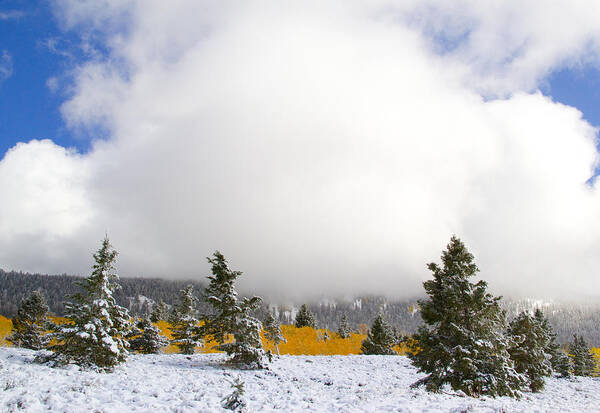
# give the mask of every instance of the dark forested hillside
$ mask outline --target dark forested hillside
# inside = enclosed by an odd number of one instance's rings
[[[60,316],[63,312],[63,302],[67,300],[69,295],[78,292],[78,287],[73,283],[81,277],[65,275],[51,275],[33,274],[18,272],[7,272],[0,269],[0,314],[11,318],[15,313],[21,300],[35,290],[40,290],[45,296],[52,313]],[[122,288],[116,291],[114,295],[119,304],[128,308],[134,314],[141,314],[147,311],[153,302],[161,300],[169,304],[176,302],[178,298],[180,290],[189,284],[194,285],[196,293],[200,295],[204,288],[204,284],[197,281],[168,280],[143,278],[121,278],[119,282]],[[200,308],[205,309],[203,300],[200,304]]]
[[[418,309],[417,298],[392,300],[376,296],[358,298],[351,300],[325,300],[318,303],[307,303],[310,310],[315,315],[318,327],[336,330],[341,317],[346,314],[351,329],[366,328],[374,319],[382,308],[389,322],[400,332],[412,334],[422,322]],[[503,305],[507,312],[509,319],[524,309],[542,308],[557,333],[558,342],[565,343],[571,340],[573,334],[582,335],[592,346],[600,346],[600,305],[565,303],[546,303],[530,300],[517,300],[503,299]],[[21,300],[35,290],[41,290],[46,297],[51,310],[55,315],[61,315],[63,311],[63,303],[69,295],[76,292],[77,288],[74,283],[79,277],[64,275],[46,275],[17,272],[7,272],[0,269],[0,314],[9,317],[14,316]],[[196,294],[199,298],[199,308],[201,312],[208,311],[209,306],[201,297],[205,284],[199,281],[191,281],[137,278],[120,278],[121,287],[115,294],[118,303],[128,308],[133,315],[140,315],[150,310],[153,303],[162,300],[170,305],[177,301],[181,290],[190,283],[194,285]],[[263,320],[268,308],[277,313],[281,322],[285,324],[293,324],[297,310],[302,303],[289,303],[284,305],[266,302],[256,313]]]

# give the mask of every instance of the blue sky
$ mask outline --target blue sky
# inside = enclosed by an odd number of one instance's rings
[[[0,5],[0,12],[7,14],[0,22],[0,50],[9,54],[12,65],[12,74],[0,84],[0,153],[4,153],[17,142],[35,139],[49,138],[63,146],[73,146],[86,151],[88,144],[83,136],[76,137],[66,127],[61,117],[60,106],[66,97],[64,89],[52,90],[47,86],[48,78],[63,78],[77,62],[76,58],[59,53],[59,49],[72,53],[78,50],[73,45],[77,40],[75,35],[60,30],[47,2],[3,1]],[[52,50],[53,45],[58,50]]]
[[[0,12],[5,14],[0,21],[0,53],[5,52],[9,55],[12,65],[12,74],[0,83],[0,154],[4,153],[17,142],[48,138],[62,146],[76,148],[82,153],[90,148],[89,138],[82,133],[69,130],[61,117],[60,106],[68,97],[68,72],[84,59],[77,45],[79,40],[76,32],[61,30],[49,3],[12,0],[5,0],[0,5]],[[554,100],[577,108],[583,112],[584,118],[594,126],[600,125],[600,71],[593,67],[579,67],[556,70],[544,81],[540,91]],[[48,80],[56,78],[60,85],[55,91],[48,87]]]

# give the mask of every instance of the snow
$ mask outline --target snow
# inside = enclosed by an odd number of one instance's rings
[[[72,412],[92,411],[111,412],[221,412],[221,400],[232,392],[230,381],[238,377],[245,383],[248,411],[317,412],[546,412],[600,412],[600,378],[548,379],[545,392],[535,394],[526,392],[522,400],[461,397],[448,391],[440,394],[429,393],[422,389],[412,389],[408,386],[421,377],[404,356],[283,356],[274,360],[268,370],[249,371],[229,369],[220,364],[225,356],[221,354],[169,355],[132,355],[112,373],[100,373],[82,370],[73,365],[63,368],[54,368],[32,363],[35,351],[11,348],[0,348],[0,406],[2,412],[20,411],[35,412],[49,411]]]

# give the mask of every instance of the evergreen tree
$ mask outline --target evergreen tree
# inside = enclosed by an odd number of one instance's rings
[[[533,317],[526,312],[522,312],[510,323],[509,332],[514,341],[513,345],[509,348],[509,353],[515,365],[515,369],[518,373],[522,373],[527,377],[529,386],[532,392],[537,392],[543,390],[545,384],[544,377],[552,375],[552,370],[549,356],[546,351],[550,338],[539,319]]]
[[[49,340],[45,332],[50,326],[48,319],[49,308],[43,295],[40,291],[35,291],[26,299],[21,301],[16,317],[12,319],[13,326],[11,335],[6,340],[18,347],[39,350],[46,347]]]
[[[582,336],[573,335],[574,340],[569,349],[573,360],[573,374],[576,376],[590,376],[594,373],[595,362],[594,358],[590,351],[586,342]]]
[[[150,321],[155,323],[162,320],[167,320],[169,313],[169,308],[167,304],[161,299],[158,303],[155,303],[152,309],[150,316]]]
[[[202,342],[197,333],[198,325],[198,320],[196,317],[197,312],[196,308],[197,300],[193,293],[193,285],[188,285],[185,289],[181,290],[179,301],[174,307],[170,319],[172,338],[171,343],[176,346],[181,354],[193,354],[196,347]]]
[[[369,330],[367,338],[362,342],[361,349],[362,354],[391,355],[398,354],[392,349],[396,342],[390,325],[386,322],[382,313],[380,312],[374,321],[372,326]]]
[[[316,328],[316,323],[314,315],[310,311],[304,303],[300,309],[295,319],[295,326],[298,328],[305,327],[309,327]]]
[[[77,283],[84,291],[71,297],[73,301],[65,303],[66,317],[71,323],[57,325],[52,337],[56,344],[50,345],[49,349],[54,352],[50,359],[53,363],[61,365],[72,362],[85,367],[95,367],[101,370],[109,370],[126,359],[128,343],[125,339],[131,328],[128,313],[126,309],[117,305],[113,296],[114,291],[120,287],[117,283],[118,278],[114,266],[117,254],[110,244],[106,236],[99,250],[93,256],[95,261],[91,276]]]
[[[349,327],[347,318],[346,314],[343,314],[341,318],[338,330],[338,334],[340,338],[345,339],[350,337],[350,327]]]
[[[231,394],[222,399],[222,404],[223,408],[237,412],[245,412],[247,407],[246,402],[244,398],[245,390],[245,383],[238,377],[231,381],[230,383],[233,390]]]
[[[474,262],[474,258],[459,239],[453,236],[442,255],[442,268],[433,262],[428,265],[433,274],[434,279],[424,282],[424,288],[430,299],[418,301],[424,323],[413,337],[417,341],[412,341],[410,357],[417,368],[428,375],[423,379],[416,382],[413,386],[424,384],[429,391],[439,391],[444,384],[450,384],[454,390],[459,390],[470,396],[484,395],[520,397],[520,387],[525,383],[524,377],[516,372],[507,350],[512,341],[505,334],[507,326],[504,312],[500,308],[499,303],[500,297],[494,297],[486,292],[487,285],[483,280],[473,283],[468,280],[479,271]]]
[[[545,352],[551,363],[552,370],[561,377],[569,377],[571,374],[571,360],[563,349],[556,342],[556,335],[547,319],[539,307],[534,314],[535,319],[541,327],[545,342],[546,340]]]
[[[275,346],[276,352],[279,356],[279,352],[278,345],[282,342],[286,343],[286,340],[282,334],[280,324],[278,320],[269,312],[266,317],[264,323],[264,334],[266,339],[272,341]]]
[[[147,318],[142,318],[137,324],[136,326],[140,331],[136,338],[130,339],[130,349],[145,354],[154,354],[159,353],[160,349],[168,345],[170,341],[161,335],[159,329],[151,323],[151,321]]]
[[[225,352],[231,356],[229,362],[244,368],[263,368],[265,353],[263,349],[260,334],[262,323],[254,317],[250,313],[258,308],[262,300],[260,297],[245,298],[238,301],[238,295],[234,287],[234,282],[243,273],[230,269],[225,257],[217,250],[208,261],[212,266],[212,276],[207,277],[210,282],[205,291],[206,300],[213,308],[214,312],[206,317],[206,322],[201,331],[210,336],[219,344],[218,349]],[[233,342],[226,343],[229,334],[233,335]]]

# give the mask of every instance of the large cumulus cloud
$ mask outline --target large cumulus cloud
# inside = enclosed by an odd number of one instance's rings
[[[506,2],[494,9],[480,7],[479,2],[371,2],[192,2],[130,1],[81,2],[60,1],[55,9],[65,29],[80,32],[87,47],[101,48],[72,72],[71,95],[62,108],[68,127],[92,134],[100,128],[107,136],[82,155],[42,140],[16,145],[0,163],[0,187],[11,204],[3,207],[0,229],[0,260],[4,267],[38,271],[85,272],[90,252],[107,230],[119,252],[121,274],[186,278],[206,275],[205,256],[220,248],[236,268],[246,271],[244,286],[265,294],[347,294],[368,292],[398,295],[418,293],[427,274],[424,263],[435,260],[453,232],[462,237],[477,256],[483,275],[499,292],[560,295],[598,292],[596,269],[600,263],[600,199],[591,179],[597,161],[596,130],[582,119],[581,113],[534,91],[548,73],[565,65],[596,64],[594,37],[600,27],[600,14],[586,12],[587,3],[565,3],[560,9],[543,7],[539,2]],[[563,36],[553,42],[554,18],[558,13],[564,23]]]

